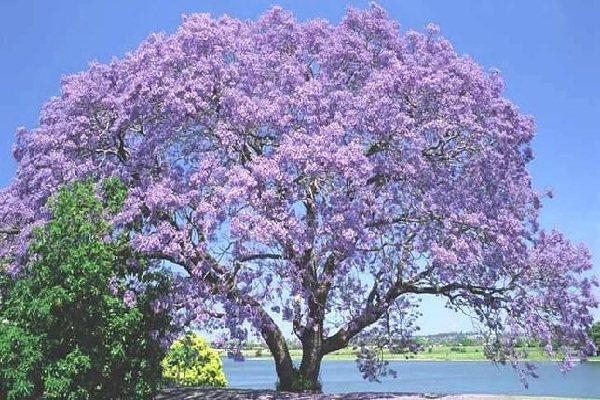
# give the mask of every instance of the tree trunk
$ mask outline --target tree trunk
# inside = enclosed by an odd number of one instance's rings
[[[279,382],[278,381],[277,389],[283,391],[293,391],[294,372],[292,360],[284,336],[271,319],[271,323],[263,326],[261,330],[261,333],[273,357]]]
[[[324,355],[323,351],[322,334],[322,328],[321,324],[313,326],[313,329],[307,329],[302,338],[303,353],[299,371],[299,377],[296,378],[301,380],[301,384],[298,391],[306,391],[314,393],[320,393],[323,388],[319,379],[321,362]]]
[[[294,380],[294,375],[293,366],[291,358],[288,353],[287,357],[274,357],[276,371],[278,378],[277,390],[293,392],[294,390],[293,384]]]

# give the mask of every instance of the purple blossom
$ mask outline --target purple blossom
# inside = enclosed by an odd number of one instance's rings
[[[117,280],[116,276],[112,276],[109,280],[108,285],[109,285],[109,289],[110,291],[113,296],[117,294],[118,292],[118,287]]]
[[[126,290],[123,296],[123,300],[125,304],[128,308],[132,308],[136,306],[137,302],[137,298],[136,293],[130,290]]]

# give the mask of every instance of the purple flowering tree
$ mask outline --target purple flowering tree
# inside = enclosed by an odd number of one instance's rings
[[[276,7],[254,22],[201,14],[186,16],[175,35],[153,34],[130,54],[109,64],[92,64],[88,71],[64,78],[61,94],[44,105],[38,128],[18,131],[14,152],[19,168],[11,186],[0,195],[2,241],[0,256],[9,256],[13,273],[20,269],[31,229],[45,220],[44,202],[59,185],[77,179],[117,176],[129,186],[124,209],[113,222],[118,228],[130,230],[131,244],[148,257],[177,265],[187,272],[183,296],[201,323],[230,327],[239,337],[247,334],[242,326],[252,326],[263,337],[274,358],[281,390],[317,389],[322,356],[347,346],[361,331],[377,326],[392,313],[412,308],[419,296],[443,296],[453,308],[470,310],[494,336],[486,353],[493,360],[516,363],[520,357],[514,346],[518,337],[537,338],[550,354],[560,354],[567,368],[572,358],[593,348],[588,336],[596,282],[584,272],[592,268],[587,248],[572,244],[560,233],[540,231],[537,221],[543,195],[535,191],[526,167],[532,156],[533,121],[502,96],[503,83],[497,71],[485,71],[467,56],[459,56],[433,25],[424,32],[402,32],[378,5],[362,10],[350,9],[341,23],[335,26],[321,19],[298,23],[291,14]],[[293,364],[278,320],[288,321],[304,347],[299,367]]]

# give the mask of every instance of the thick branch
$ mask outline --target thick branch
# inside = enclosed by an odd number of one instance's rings
[[[499,288],[468,284],[469,283],[460,283],[457,282],[443,285],[421,286],[414,286],[414,285],[406,287],[405,292],[415,294],[447,294],[459,290],[463,290],[476,295],[488,296],[491,295],[504,293],[510,289],[510,287],[503,287]]]
[[[320,305],[324,308],[331,287],[331,283],[333,280],[333,276],[335,272],[336,262],[336,258],[334,254],[330,254],[325,262],[323,269],[323,282],[319,286],[317,293],[317,300]]]
[[[353,318],[347,326],[337,331],[334,335],[327,338],[323,341],[323,354],[328,354],[334,351],[347,347],[349,341],[365,328],[373,324],[383,315],[385,308],[380,306],[373,306],[372,304],[368,304],[361,314]]]
[[[332,336],[324,340],[324,355],[346,347],[351,339],[364,329],[377,321],[384,313],[389,306],[402,294],[423,294],[446,295],[459,290],[463,290],[473,294],[487,297],[504,293],[510,289],[511,285],[499,288],[468,284],[469,283],[452,283],[441,285],[420,286],[414,284],[415,280],[410,283],[402,284],[398,283],[390,288],[380,301],[372,302],[376,298],[377,290],[375,285],[370,292],[366,306],[360,314],[352,319],[346,327],[339,330]],[[430,269],[424,271],[423,276],[426,276]]]
[[[274,260],[281,260],[283,259],[283,255],[279,254],[270,254],[266,253],[268,254],[253,254],[242,257],[239,257],[237,261],[242,262],[271,259]]]

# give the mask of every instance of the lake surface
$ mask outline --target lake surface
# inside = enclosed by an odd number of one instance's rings
[[[572,370],[565,374],[560,371],[557,364],[552,362],[537,362],[540,379],[529,379],[529,388],[525,388],[518,379],[517,374],[510,366],[496,366],[489,362],[481,361],[390,361],[390,366],[398,372],[398,378],[384,378],[381,383],[363,381],[354,361],[324,360],[321,369],[321,378],[324,393],[370,391],[448,393],[479,393],[591,398],[600,399],[600,362],[595,362],[578,365]],[[224,368],[230,388],[274,389],[276,377],[273,361],[268,359],[257,359],[240,362],[224,359]]]

